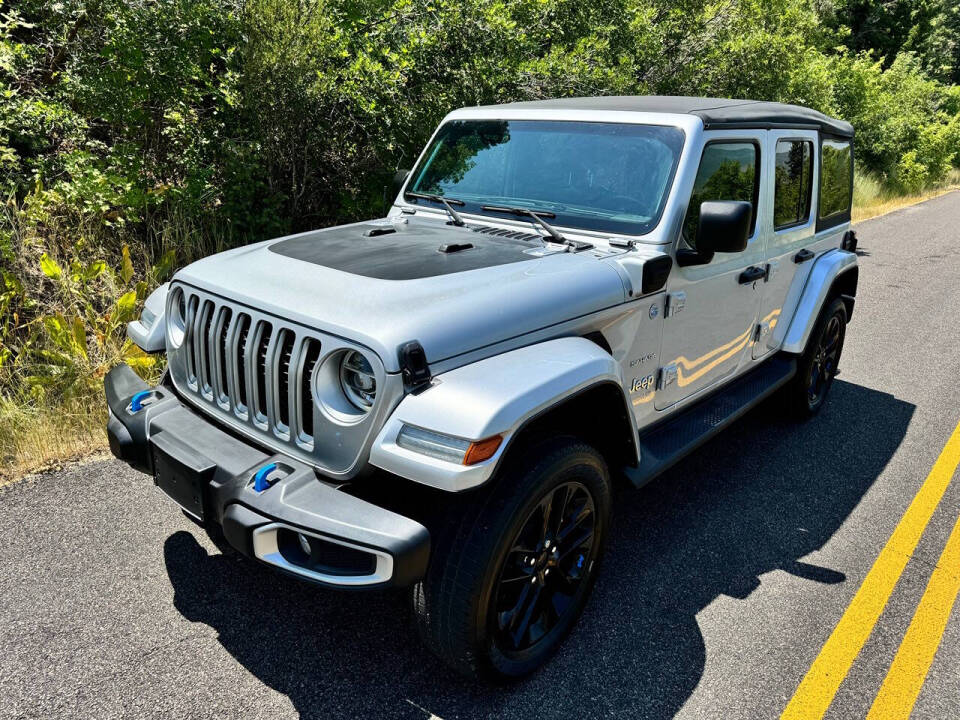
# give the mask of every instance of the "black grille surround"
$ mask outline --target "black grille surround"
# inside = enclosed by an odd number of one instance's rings
[[[260,444],[309,463],[328,476],[347,480],[363,467],[376,432],[404,392],[399,374],[387,375],[378,357],[371,351],[342,338],[271,315],[197,288],[176,282],[170,287],[168,303],[180,302],[182,296],[186,310],[184,341],[177,348],[168,343],[169,367],[174,386],[189,403]],[[317,372],[322,367],[337,368],[346,351],[359,350],[369,360],[376,376],[378,390],[376,402],[370,412],[351,418],[325,408],[314,383],[330,383],[329,377],[339,373]]]

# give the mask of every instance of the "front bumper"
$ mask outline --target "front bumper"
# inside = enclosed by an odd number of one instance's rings
[[[416,521],[352,495],[318,478],[313,468],[287,456],[267,452],[219,428],[181,402],[173,390],[165,385],[150,388],[126,365],[119,365],[108,373],[103,384],[110,412],[107,430],[112,453],[136,469],[154,476],[155,482],[189,514],[202,523],[221,525],[225,539],[239,552],[307,580],[328,586],[345,588],[411,584],[423,577],[429,555],[429,531]]]

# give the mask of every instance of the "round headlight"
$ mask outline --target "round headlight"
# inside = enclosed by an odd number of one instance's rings
[[[340,381],[344,394],[355,407],[364,412],[368,412],[374,403],[376,392],[376,378],[371,364],[361,352],[351,350],[344,355],[340,368]]]

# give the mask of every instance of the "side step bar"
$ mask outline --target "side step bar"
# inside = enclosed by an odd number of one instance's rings
[[[795,357],[778,355],[693,406],[641,433],[639,439],[641,458],[640,467],[625,467],[624,473],[636,487],[642,487],[708,440],[720,432],[789,381],[796,374],[797,362]]]

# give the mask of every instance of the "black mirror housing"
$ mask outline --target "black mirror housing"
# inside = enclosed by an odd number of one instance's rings
[[[395,197],[399,193],[411,171],[410,169],[400,169],[396,171],[393,180],[393,193]]]
[[[391,185],[383,187],[383,202],[386,209],[389,209],[396,197],[399,193],[411,171],[408,169],[400,169],[395,172]]]
[[[746,250],[753,210],[752,203],[743,201],[704,201],[701,206],[695,246],[698,253],[711,256],[716,252],[734,253]]]

